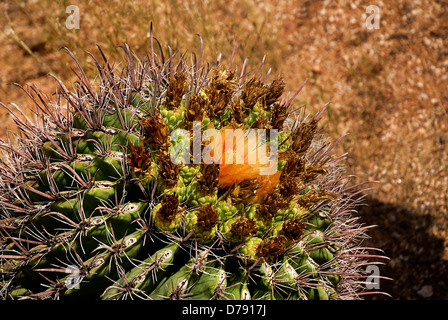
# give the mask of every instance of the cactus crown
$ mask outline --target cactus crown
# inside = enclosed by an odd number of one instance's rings
[[[53,98],[34,87],[25,90],[36,106],[37,122],[33,123],[22,116],[21,112],[11,112],[20,131],[15,144],[1,140],[0,147],[3,151],[0,167],[0,235],[1,293],[3,298],[54,299],[72,298],[113,299],[336,299],[358,297],[363,289],[360,280],[365,276],[361,268],[369,254],[360,244],[366,230],[352,216],[357,201],[347,188],[340,157],[330,154],[335,144],[328,143],[318,135],[318,123],[324,109],[308,119],[290,109],[295,95],[284,97],[285,82],[279,77],[269,82],[267,76],[233,68],[230,60],[227,67],[219,60],[213,65],[202,65],[201,54],[190,64],[184,56],[157,54],[152,48],[145,60],[137,59],[127,45],[123,46],[125,67],[118,71],[108,61],[102,51],[103,62],[95,59],[98,70],[98,83],[91,82],[72,53],[67,49],[77,65],[79,79],[72,92],[58,78],[59,90]],[[269,136],[262,142],[253,134],[257,129],[276,130],[277,137]],[[273,154],[278,156],[273,170],[266,174],[260,174],[271,162]],[[211,128],[213,135],[207,140],[202,132]],[[222,161],[227,156],[234,161]]]

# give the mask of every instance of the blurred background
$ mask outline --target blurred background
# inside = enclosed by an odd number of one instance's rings
[[[376,181],[358,215],[363,223],[376,225],[369,233],[366,245],[381,248],[390,259],[380,269],[381,275],[395,280],[381,280],[379,289],[393,296],[371,295],[366,299],[448,299],[448,4],[448,0],[354,1],[277,1],[205,0],[131,1],[119,0],[103,1],[8,0],[0,2],[0,101],[6,104],[14,102],[32,116],[31,102],[20,89],[12,84],[28,85],[35,84],[50,95],[55,91],[56,83],[47,73],[53,73],[68,85],[75,80],[72,60],[61,47],[66,46],[74,53],[92,79],[96,76],[95,66],[88,53],[99,56],[97,45],[114,61],[119,62],[122,57],[121,45],[126,42],[141,58],[149,49],[150,26],[152,21],[155,36],[165,48],[186,53],[198,52],[200,47],[199,34],[204,42],[203,60],[213,62],[221,52],[224,60],[229,58],[237,39],[237,49],[234,64],[240,64],[247,58],[249,67],[257,67],[265,56],[265,71],[272,67],[272,75],[282,74],[287,83],[287,90],[296,91],[307,78],[307,84],[295,101],[296,106],[305,106],[307,113],[314,113],[329,101],[321,127],[332,140],[348,133],[338,146],[337,154],[348,152],[347,171],[355,176],[351,182]],[[0,109],[0,137],[7,138],[7,132],[16,130],[6,110]]]

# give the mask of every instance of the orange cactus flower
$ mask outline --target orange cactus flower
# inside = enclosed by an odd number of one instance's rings
[[[262,144],[256,131],[244,131],[241,129],[236,129],[231,127],[227,127],[220,130],[221,139],[213,139],[209,145],[212,149],[210,155],[216,163],[220,163],[219,182],[219,187],[230,187],[247,179],[253,178],[257,178],[261,186],[256,192],[256,198],[253,200],[257,201],[272,190],[279,182],[281,171],[277,171],[277,161],[274,161],[269,155],[269,143]]]

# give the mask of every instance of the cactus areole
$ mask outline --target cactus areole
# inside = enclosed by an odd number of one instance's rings
[[[71,90],[54,76],[58,86],[56,95],[47,95],[36,87],[22,88],[36,106],[36,121],[32,121],[22,112],[4,104],[17,124],[20,133],[13,139],[1,140],[0,179],[0,291],[2,299],[232,299],[337,299],[360,298],[365,290],[365,262],[375,256],[361,246],[367,227],[356,222],[356,193],[350,192],[341,162],[345,157],[331,154],[335,143],[326,141],[318,131],[318,123],[325,109],[309,117],[291,103],[297,94],[285,94],[285,81],[280,77],[269,78],[268,74],[234,66],[232,60],[203,65],[200,59],[186,59],[180,55],[151,50],[145,59],[140,59],[124,44],[124,67],[120,69],[111,65],[101,50],[101,59],[94,59],[99,72],[94,82],[88,79],[80,64],[68,49],[75,62],[79,79]]]

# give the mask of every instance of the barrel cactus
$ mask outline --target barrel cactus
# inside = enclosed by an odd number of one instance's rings
[[[234,67],[232,61],[203,64],[201,54],[188,59],[181,55],[151,50],[144,60],[136,57],[128,46],[123,45],[124,67],[120,69],[111,65],[101,50],[102,61],[94,58],[98,71],[97,79],[90,81],[78,61],[68,49],[75,62],[79,79],[71,90],[54,76],[59,88],[55,96],[48,96],[36,87],[24,89],[36,106],[37,121],[30,121],[16,105],[16,111],[4,104],[17,124],[20,133],[13,139],[1,140],[0,181],[0,233],[1,297],[5,299],[319,299],[361,298],[363,290],[364,267],[371,256],[369,249],[361,246],[367,227],[359,224],[354,214],[358,200],[347,183],[342,164],[344,157],[331,154],[335,143],[330,143],[319,134],[318,123],[325,109],[308,118],[291,105],[296,95],[284,94],[285,82],[280,76],[268,81],[268,75]]]

